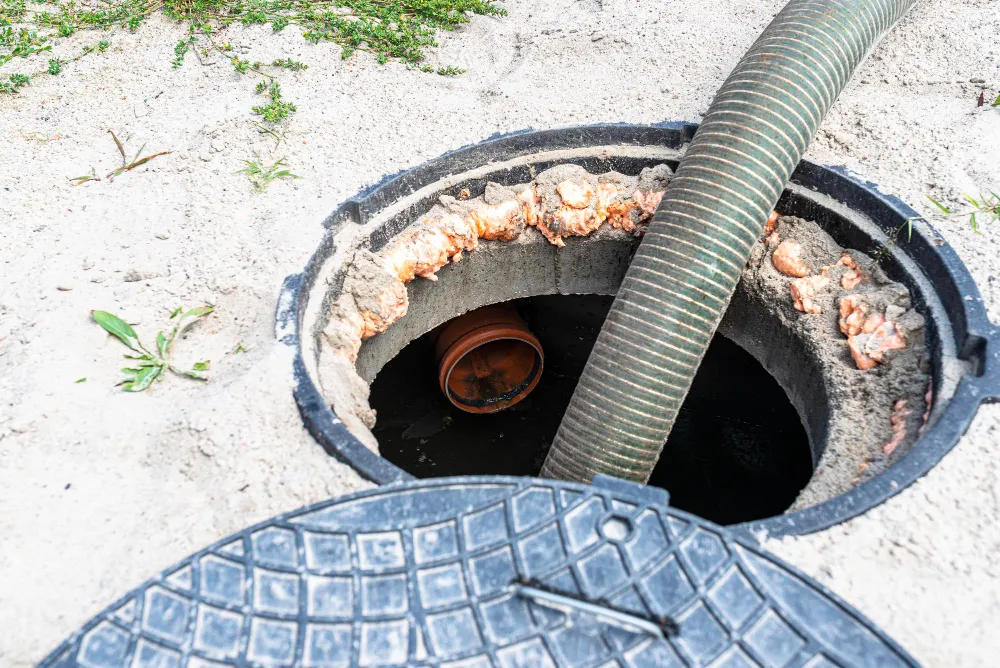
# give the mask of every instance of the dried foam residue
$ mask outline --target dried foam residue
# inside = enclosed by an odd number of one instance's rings
[[[742,281],[743,287],[769,306],[805,346],[812,363],[822,367],[832,416],[825,449],[811,482],[793,508],[803,508],[841,493],[882,471],[908,452],[918,437],[932,398],[924,341],[924,318],[913,306],[907,286],[891,280],[873,260],[859,251],[842,249],[817,223],[790,216],[782,216],[764,242],[756,246]]]
[[[364,249],[357,250],[347,271],[342,294],[333,305],[325,335],[333,351],[354,363],[362,341],[383,332],[407,312],[408,304],[405,284],[417,277],[435,281],[437,272],[448,263],[460,261],[464,253],[475,251],[480,241],[514,241],[529,227],[535,227],[553,246],[564,246],[566,237],[588,236],[605,224],[638,236],[642,234],[661,199],[672,172],[666,164],[644,169],[637,178],[613,172],[594,176],[578,165],[566,164],[543,171],[532,182],[510,186],[489,182],[483,195],[468,200],[443,195],[438,203],[376,254]]]

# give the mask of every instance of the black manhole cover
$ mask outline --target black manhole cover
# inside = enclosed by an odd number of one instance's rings
[[[97,616],[42,662],[44,666],[86,666],[90,668],[243,665],[363,666],[704,666],[915,666],[915,661],[864,617],[815,582],[726,529],[666,506],[664,492],[603,478],[594,487],[527,478],[442,478],[386,487],[315,505],[249,528],[199,552],[136,589]]]

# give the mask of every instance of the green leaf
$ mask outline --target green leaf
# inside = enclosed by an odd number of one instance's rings
[[[117,337],[126,345],[133,350],[138,352],[142,352],[142,347],[135,332],[130,325],[118,317],[105,311],[96,310],[91,312],[92,318],[104,329],[109,333]]]
[[[129,392],[139,392],[148,388],[152,383],[163,371],[163,367],[159,365],[144,368],[140,370],[132,381],[127,383],[123,386],[123,390]]]
[[[999,94],[995,101],[991,104],[992,107],[996,107],[1000,106],[1000,96]]]
[[[75,383],[78,384],[86,382],[87,378],[85,377],[83,377],[76,380]]]
[[[972,230],[978,234],[982,234],[979,230],[978,225],[976,220],[976,216],[975,212],[970,214],[970,222]]]
[[[140,371],[140,369],[136,368],[122,368],[120,371],[126,376],[115,385],[123,385],[132,382]]]
[[[157,335],[157,349],[161,357],[165,358],[167,356],[167,352],[168,340],[161,330]]]
[[[206,360],[201,362],[196,362],[193,366],[193,371],[205,371],[209,369],[210,364],[210,360]]]
[[[926,195],[927,198],[944,213],[949,215],[953,212],[949,209],[937,201],[929,195]]]
[[[169,346],[176,338],[180,336],[182,332],[202,317],[211,313],[215,310],[212,306],[207,305],[194,308],[182,313],[172,334],[171,332]]]
[[[182,372],[187,376],[198,380],[207,381],[208,379],[203,375],[194,370],[190,370]]]
[[[183,311],[183,307],[178,307],[173,311],[169,317],[171,319],[175,318],[178,315]]]
[[[206,306],[198,307],[189,310],[183,313],[182,318],[190,318],[188,317],[196,318],[204,316],[214,312],[214,307],[207,305]]]

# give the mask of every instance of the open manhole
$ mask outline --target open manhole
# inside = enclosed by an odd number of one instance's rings
[[[512,302],[545,351],[545,370],[532,394],[511,408],[489,415],[472,414],[454,406],[438,389],[433,343],[427,335],[410,343],[381,369],[371,386],[370,404],[378,416],[374,431],[382,457],[419,478],[459,475],[537,475],[613,298],[599,295],[541,295]],[[709,349],[649,484],[668,490],[672,506],[725,525],[778,514],[790,507],[811,477],[813,468],[808,436],[784,390],[751,355],[724,336],[717,336]]]
[[[635,184],[669,177],[695,127],[686,123],[652,126],[594,126],[508,135],[465,148],[385,180],[342,205],[327,221],[329,234],[303,273],[287,279],[277,315],[277,336],[298,349],[296,398],[308,428],[326,450],[377,483],[460,473],[535,473],[572,389],[574,369],[581,365],[639,239],[608,224],[588,236],[569,238],[558,248],[532,226],[509,240],[486,241],[436,273],[437,282],[418,278],[405,285],[406,315],[391,314],[392,325],[359,345],[344,342],[337,325],[345,317],[339,300],[379,281],[365,263],[391,252],[435,205],[508,195],[558,169],[596,181]],[[670,489],[678,506],[748,531],[773,535],[807,533],[841,522],[885,500],[926,472],[959,440],[981,402],[1000,394],[995,348],[1000,339],[986,317],[976,286],[955,254],[926,224],[916,223],[912,238],[886,244],[889,235],[915,212],[840,171],[803,161],[778,204],[780,237],[800,242],[815,273],[825,263],[836,289],[816,291],[823,316],[793,310],[787,279],[776,275],[771,257],[778,239],[760,241],[685,408],[690,424],[680,424],[661,459],[663,471],[650,482]],[[430,402],[441,399],[426,334],[455,317],[487,305],[511,302],[536,327],[547,318],[573,315],[587,336],[545,332],[554,347],[545,350],[546,369],[530,398],[502,413],[460,417]],[[879,316],[895,320],[909,345],[901,357],[862,371],[844,339],[832,335],[843,296],[863,291]],[[849,282],[837,258],[843,249],[860,261],[881,247],[879,265],[861,264],[869,283],[859,289]],[[375,421],[366,393],[374,380],[371,402],[380,412]]]

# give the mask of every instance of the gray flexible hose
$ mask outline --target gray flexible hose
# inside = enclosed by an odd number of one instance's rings
[[[541,476],[589,482],[598,473],[643,482],[648,480],[704,354],[735,289],[750,252],[792,172],[837,96],[875,43],[889,30],[917,0],[790,0],[749,50],[718,92],[664,196],[620,288],[542,468]]]

